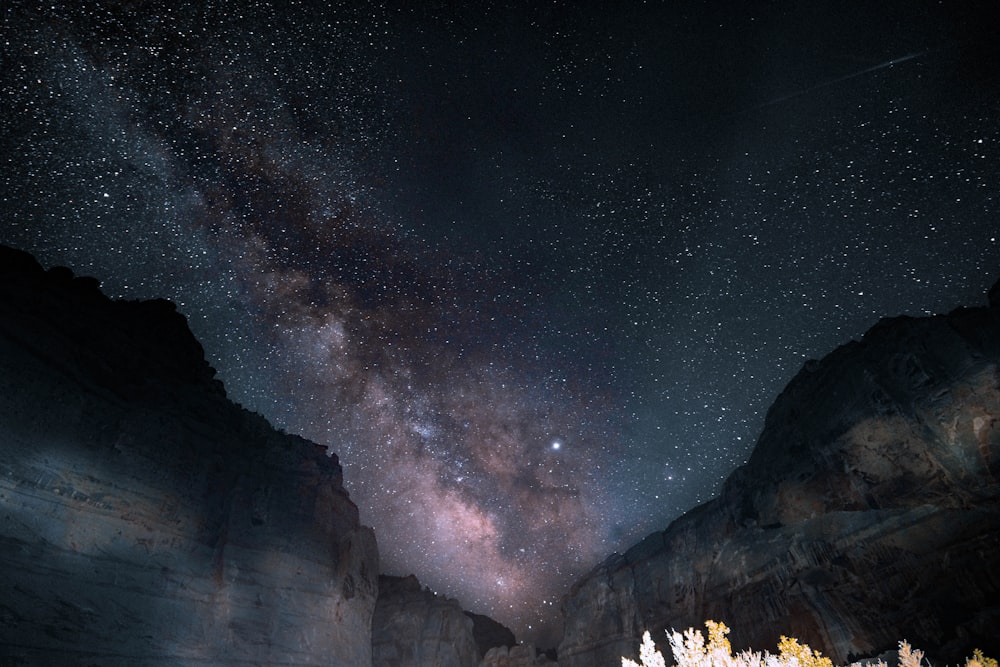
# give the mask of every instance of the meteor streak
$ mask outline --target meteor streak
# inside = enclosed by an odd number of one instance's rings
[[[926,54],[929,51],[924,51],[917,53],[912,53],[887,61],[872,66],[816,85],[775,98],[756,107],[761,108],[781,103],[821,89],[889,67],[911,60],[918,58]]]

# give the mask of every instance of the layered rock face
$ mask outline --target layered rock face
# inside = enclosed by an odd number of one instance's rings
[[[379,576],[379,595],[372,622],[372,642],[373,664],[379,667],[475,667],[480,663],[481,654],[475,640],[473,619],[464,612],[457,601],[436,594],[422,587],[414,576],[402,577]]]
[[[533,645],[517,645],[515,637],[508,628],[486,616],[463,611],[458,601],[438,595],[423,587],[415,576],[399,577],[383,575],[379,577],[379,595],[372,623],[373,665],[381,667],[506,667],[535,666],[535,652]],[[519,657],[517,662],[511,662],[512,656]]]
[[[818,362],[808,362],[773,404],[751,459],[728,479],[719,497],[689,513],[621,555],[613,556],[576,584],[564,601],[565,635],[558,654],[561,667],[599,667],[620,663],[620,656],[637,656],[639,636],[647,628],[660,643],[664,629],[700,627],[706,618],[728,623],[734,648],[774,649],[780,634],[798,637],[842,665],[852,658],[895,648],[901,638],[952,664],[976,646],[996,655],[1000,648],[1000,283],[990,291],[990,307],[962,309],[941,317],[884,319],[858,342],[849,343]]]
[[[66,269],[44,271],[29,255],[0,247],[0,592],[0,664],[9,665],[334,665],[353,667],[371,665],[370,625],[377,593],[378,558],[373,532],[359,524],[357,509],[343,490],[339,462],[315,444],[275,431],[261,418],[228,401],[183,317],[167,302],[113,302],[100,293],[96,280],[75,278]]]

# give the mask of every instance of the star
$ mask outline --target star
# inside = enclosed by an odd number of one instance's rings
[[[180,305],[231,397],[281,427],[335,450],[364,523],[376,527],[382,565],[388,574],[416,574],[424,584],[512,627],[521,639],[554,646],[559,638],[558,600],[579,575],[718,492],[722,480],[751,453],[769,404],[804,363],[861,334],[882,316],[941,312],[975,301],[1000,267],[995,184],[1000,178],[995,47],[986,17],[935,2],[893,0],[894,10],[843,12],[837,3],[810,3],[809,10],[635,3],[611,12],[595,4],[557,6],[294,3],[261,11],[252,3],[230,0],[198,12],[132,11],[125,2],[94,12],[84,3],[58,3],[37,14],[18,4],[5,12],[0,133],[0,241],[101,280],[106,293],[121,298],[168,298]]]

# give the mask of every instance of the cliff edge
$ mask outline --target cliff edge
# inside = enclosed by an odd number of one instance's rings
[[[1000,282],[989,291],[989,307],[965,308],[938,317],[883,319],[860,340],[842,346],[820,361],[808,361],[773,404],[750,460],[728,478],[719,497],[691,511],[621,555],[612,556],[576,584],[564,600],[565,634],[559,649],[560,667],[594,667],[620,663],[620,656],[636,656],[641,632],[648,629],[666,654],[664,630],[700,627],[707,618],[728,623],[734,648],[774,649],[781,634],[798,637],[840,664],[895,648],[902,639],[951,664],[978,647],[995,656],[1000,650],[1000,464]]]
[[[370,626],[377,594],[378,558],[373,532],[359,523],[357,509],[343,489],[340,463],[320,446],[274,430],[264,419],[230,402],[184,319],[168,301],[114,302],[101,294],[97,280],[76,277],[66,268],[45,270],[27,253],[0,246],[0,591],[0,663],[14,665],[133,665],[162,664],[370,666]]]

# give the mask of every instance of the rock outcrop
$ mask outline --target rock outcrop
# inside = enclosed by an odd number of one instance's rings
[[[440,596],[423,587],[414,576],[398,577],[383,575],[379,577],[379,594],[372,622],[372,644],[373,664],[379,667],[475,667],[479,664],[481,655],[473,634],[473,619],[466,614],[456,600]]]
[[[357,509],[344,491],[338,459],[306,440],[277,432],[261,418],[228,401],[184,319],[169,302],[118,302],[104,297],[94,279],[75,278],[67,268],[44,271],[28,254],[0,247],[0,592],[0,665],[131,665],[161,664],[370,666],[370,625],[377,594],[378,557],[373,532],[359,524]]]
[[[719,497],[676,520],[665,531],[651,535],[622,555],[614,555],[576,584],[564,600],[565,634],[558,653],[561,667],[603,667],[637,655],[639,637],[646,628],[662,641],[665,629],[699,627],[708,618],[728,623],[734,648],[774,649],[780,634],[795,636],[839,663],[894,648],[902,638],[952,664],[976,645],[995,656],[1000,650],[1000,283],[990,291],[990,307],[961,309],[941,317],[884,319],[857,342],[842,346],[821,361],[808,361],[772,406],[751,459],[728,479]]]
[[[487,652],[492,648],[511,647],[518,645],[515,636],[511,630],[502,624],[487,616],[466,611],[465,613],[473,622],[473,636],[479,650],[480,658],[484,658]]]
[[[380,667],[515,667],[535,664],[535,649],[529,645],[519,646],[511,630],[487,616],[463,611],[458,601],[437,594],[422,586],[415,576],[400,577],[381,575],[379,579],[379,593],[372,624],[373,663]],[[514,656],[530,656],[530,662],[512,662],[507,651],[512,651]]]

